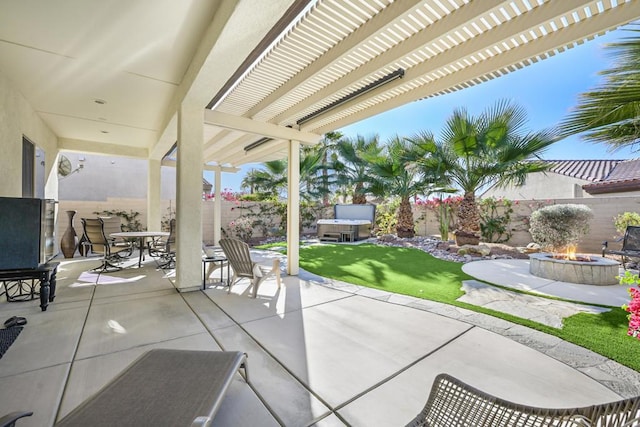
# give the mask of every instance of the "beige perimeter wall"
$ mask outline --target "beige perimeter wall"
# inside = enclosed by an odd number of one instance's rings
[[[602,241],[612,240],[618,235],[613,224],[613,217],[624,212],[640,212],[640,196],[622,197],[571,199],[521,200],[513,205],[514,211],[510,228],[513,234],[507,244],[514,246],[525,246],[532,241],[527,229],[526,220],[535,209],[552,204],[579,203],[587,205],[595,213],[590,225],[590,232],[579,245],[578,251],[586,253],[600,253]],[[146,229],[146,199],[132,199],[112,198],[105,201],[63,201],[59,203],[56,234],[58,243],[68,224],[66,210],[76,210],[74,227],[78,236],[82,235],[81,217],[97,217],[94,213],[106,210],[120,210],[140,212],[140,220]],[[439,236],[438,222],[434,212],[421,206],[413,206],[416,223],[416,233],[421,236]],[[244,204],[222,201],[222,226],[226,231],[229,223],[245,213],[241,206],[257,205],[253,202]],[[203,201],[203,238],[206,244],[213,244],[213,201]],[[170,205],[175,211],[175,201],[162,200],[162,219],[168,218]],[[314,234],[316,231],[314,226],[302,230],[306,234]],[[253,235],[260,238],[263,232],[259,229],[254,229]],[[327,218],[331,217],[331,209],[327,209],[321,216]]]
[[[82,236],[82,229],[81,218],[94,218],[98,216],[93,212],[101,212],[106,210],[113,211],[117,210],[129,212],[140,212],[138,218],[142,224],[142,228],[146,229],[146,215],[147,210],[146,199],[109,198],[105,201],[60,201],[58,205],[58,212],[56,228],[56,240],[59,248],[60,239],[68,227],[68,216],[65,212],[69,210],[75,210],[73,225],[78,237]],[[227,231],[230,223],[247,212],[243,207],[255,206],[260,205],[255,202],[245,203],[222,201],[221,227]],[[212,245],[214,228],[213,217],[213,201],[203,201],[203,219],[202,223],[203,239],[207,245]],[[170,213],[175,217],[175,200],[161,200],[161,218],[168,221]],[[262,237],[262,231],[259,227],[253,230],[253,237]],[[303,230],[303,233],[315,233],[315,227],[310,227]],[[274,226],[280,223],[274,220]]]
[[[568,203],[583,204],[591,208],[594,216],[590,224],[590,232],[578,246],[578,251],[585,253],[600,253],[603,240],[611,241],[618,235],[613,224],[613,218],[622,212],[635,212],[640,213],[640,197],[635,196],[613,197],[571,199],[521,200],[513,205],[514,211],[510,228],[512,229],[513,235],[507,244],[514,246],[525,246],[532,241],[524,220],[537,208],[551,204],[564,204]],[[435,213],[420,206],[414,206],[414,217],[416,221],[416,232],[421,235],[439,235],[438,224]],[[612,243],[610,247],[617,245]],[[419,219],[422,215],[423,219]]]

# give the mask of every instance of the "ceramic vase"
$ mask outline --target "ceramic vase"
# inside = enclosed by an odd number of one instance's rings
[[[77,245],[77,236],[75,230],[73,226],[73,220],[75,215],[78,211],[72,210],[66,211],[68,218],[68,226],[61,239],[60,246],[63,254],[65,258],[73,258]]]

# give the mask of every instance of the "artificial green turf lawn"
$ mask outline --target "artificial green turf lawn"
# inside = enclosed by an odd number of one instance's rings
[[[462,272],[460,264],[437,259],[423,251],[408,248],[390,247],[367,244],[360,245],[318,245],[300,248],[300,266],[306,270],[320,275],[359,285],[448,303],[455,300],[464,294],[460,289],[462,280],[472,280],[472,277]]]
[[[464,293],[461,289],[461,281],[474,278],[462,272],[462,264],[438,259],[421,250],[365,244],[361,245],[326,245],[300,247],[300,266],[306,270],[322,276],[364,286],[441,302],[484,313],[545,332],[584,347],[640,372],[640,342],[626,335],[627,323],[626,313],[620,307],[598,315],[581,313],[565,319],[563,328],[559,329],[500,312],[456,301]]]

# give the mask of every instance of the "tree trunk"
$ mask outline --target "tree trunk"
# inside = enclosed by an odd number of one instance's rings
[[[355,187],[352,198],[352,203],[355,204],[366,204],[366,195],[362,194],[361,192],[362,188],[362,184],[358,183]]]
[[[397,223],[396,228],[397,236],[401,238],[411,238],[415,236],[414,220],[412,211],[410,201],[408,197],[403,197],[399,206],[397,214]]]
[[[328,207],[329,203],[329,199],[328,176],[328,172],[327,168],[328,158],[326,147],[325,146],[325,150],[323,154],[321,163],[323,167],[322,172],[322,181],[323,189],[322,187],[323,197],[323,205]]]
[[[472,192],[468,192],[464,194],[463,199],[460,204],[458,210],[458,230],[468,233],[472,233],[480,236],[480,216],[475,199],[475,194]]]

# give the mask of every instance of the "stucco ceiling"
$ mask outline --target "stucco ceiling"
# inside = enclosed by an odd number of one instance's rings
[[[206,107],[203,147],[207,163],[230,166],[285,156],[286,139],[295,138],[309,144],[326,132],[416,100],[464,88],[526,66],[640,17],[640,0],[406,0],[402,1],[378,0],[268,0],[177,0],[68,0],[64,1],[21,0],[0,3],[0,70],[24,96],[58,137],[60,149],[161,159],[176,141],[176,109],[184,101]],[[376,83],[400,69],[399,78],[373,88]],[[265,136],[271,140],[252,151],[244,148]]]

